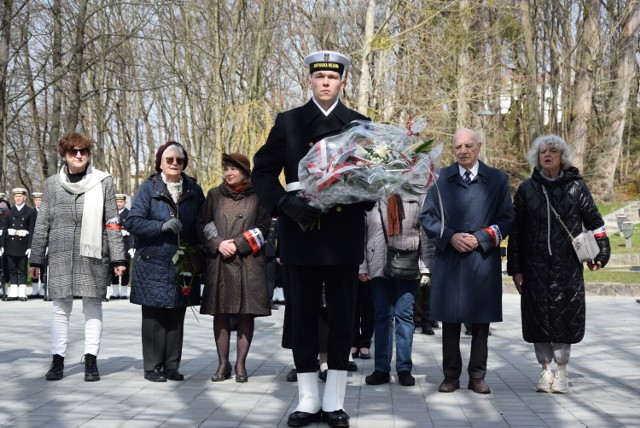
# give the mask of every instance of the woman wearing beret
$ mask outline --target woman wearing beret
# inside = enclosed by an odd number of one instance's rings
[[[610,247],[603,220],[583,179],[576,168],[571,166],[570,160],[571,156],[570,149],[563,139],[553,134],[536,138],[528,155],[529,162],[534,169],[531,177],[519,186],[514,199],[515,222],[509,238],[507,268],[521,297],[522,328],[524,340],[533,344],[537,360],[543,366],[537,387],[538,392],[567,393],[569,388],[567,370],[572,344],[581,342],[585,332],[585,289],[583,275],[583,265],[577,257],[565,227],[575,236],[582,232],[583,227],[594,232],[600,251],[593,261],[587,262],[589,270],[597,270],[605,266],[610,256]],[[558,365],[555,375],[551,370],[552,360]],[[555,210],[561,219],[556,218]]]
[[[247,382],[246,360],[253,336],[255,317],[272,315],[266,275],[266,258],[262,247],[268,235],[271,219],[269,214],[259,203],[250,179],[250,160],[241,153],[222,154],[224,173],[224,182],[208,192],[206,202],[198,218],[197,225],[200,239],[206,250],[207,258],[207,269],[200,313],[212,315],[214,332],[219,362],[218,368],[211,380],[215,382],[228,379],[231,375],[231,364],[229,360],[230,334],[230,315],[237,315],[237,353],[235,365],[236,382]]]
[[[43,266],[48,248],[48,295],[52,298],[51,351],[53,358],[51,366],[46,375],[47,380],[53,381],[62,379],[68,338],[69,323],[74,297],[82,297],[85,339],[84,351],[85,381],[100,381],[96,360],[100,346],[102,331],[102,301],[105,297],[112,271],[117,275],[122,275],[125,269],[123,243],[117,211],[113,178],[107,173],[95,169],[90,160],[92,141],[81,133],[73,132],[61,137],[58,145],[60,154],[64,161],[59,173],[50,177],[46,180],[42,203],[37,217],[31,249],[31,277],[37,279]]]
[[[179,246],[189,244],[194,251],[198,251],[195,224],[196,215],[204,201],[203,191],[194,178],[189,177],[183,172],[188,163],[188,154],[178,142],[170,141],[161,146],[156,153],[156,173],[150,176],[138,189],[125,224],[126,228],[136,239],[130,302],[142,306],[142,338],[144,377],[151,382],[180,381],[185,378],[178,370],[181,362],[186,306],[199,303],[199,282],[194,281],[193,288],[181,288],[181,276],[174,262]]]

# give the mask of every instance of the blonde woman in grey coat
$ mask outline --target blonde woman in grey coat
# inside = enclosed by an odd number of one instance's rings
[[[92,142],[81,133],[73,132],[62,136],[59,141],[59,153],[65,162],[59,173],[50,177],[46,180],[42,203],[36,222],[32,243],[31,262],[31,276],[37,279],[48,247],[49,268],[48,283],[49,296],[53,299],[51,333],[51,351],[53,358],[51,366],[45,377],[49,380],[61,380],[63,375],[70,316],[75,295],[83,298],[83,312],[85,319],[85,345],[84,349],[85,381],[100,381],[96,359],[99,351],[102,332],[102,300],[106,295],[112,272],[121,276],[125,269],[123,241],[118,218],[113,179],[110,175],[94,168],[90,162]]]

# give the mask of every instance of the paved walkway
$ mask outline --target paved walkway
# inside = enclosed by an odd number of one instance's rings
[[[0,302],[0,425],[16,427],[195,427],[285,427],[288,414],[296,407],[297,384],[284,381],[291,366],[290,352],[280,347],[283,310],[275,311],[272,317],[257,319],[255,338],[248,363],[249,383],[239,384],[231,380],[213,384],[209,379],[217,366],[211,316],[198,316],[200,323],[187,311],[187,317],[182,372],[187,376],[184,382],[151,383],[143,379],[140,336],[140,308],[125,301],[112,301],[104,305],[104,334],[102,348],[98,361],[102,380],[94,383],[83,382],[83,368],[79,363],[83,348],[81,301],[76,299],[64,380],[48,383],[43,377],[49,366],[49,323],[50,303],[37,300],[26,302]],[[505,427],[509,426],[592,427],[640,426],[640,305],[631,297],[587,297],[588,322],[585,340],[573,348],[570,370],[571,392],[565,395],[535,393],[534,389],[539,373],[531,345],[521,339],[518,295],[504,295],[504,322],[491,327],[488,381],[494,392],[489,395],[479,395],[463,389],[451,394],[437,393],[437,387],[442,379],[440,330],[433,336],[414,335],[414,361],[418,384],[414,387],[403,387],[396,383],[372,387],[364,384],[364,377],[373,371],[373,360],[357,360],[360,371],[349,374],[345,408],[351,416],[351,427]],[[469,337],[463,338],[465,360],[468,355]],[[465,373],[460,381],[464,388],[468,379]]]

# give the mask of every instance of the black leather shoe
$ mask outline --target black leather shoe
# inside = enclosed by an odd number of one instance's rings
[[[456,389],[460,389],[460,386],[459,379],[446,377],[440,385],[438,391],[444,393],[451,393],[455,391]]]
[[[144,378],[152,382],[166,382],[167,378],[162,370],[158,368],[155,369],[150,371],[145,371]]]
[[[55,354],[52,359],[52,363],[49,370],[45,375],[45,379],[49,381],[55,381],[63,379],[64,361],[64,357],[57,354]]]
[[[354,371],[358,371],[358,367],[356,363],[352,361],[349,361],[348,363],[347,370],[352,372]]]
[[[331,427],[349,427],[349,422],[350,418],[348,414],[343,410],[336,410],[338,411],[327,412],[323,411],[322,414],[321,421],[328,424],[330,428]]]
[[[371,359],[371,355],[369,351],[365,353],[361,351],[360,350],[359,356],[361,359],[366,360]]]
[[[297,372],[296,368],[292,368],[288,373],[286,376],[286,381],[289,382],[297,382]]]
[[[165,376],[168,380],[175,381],[183,381],[184,379],[184,375],[179,372],[178,369],[165,369],[165,373],[164,371]]]
[[[390,374],[388,373],[383,372],[375,370],[373,373],[365,378],[365,383],[368,385],[379,385],[383,384],[391,382],[390,381]]]
[[[398,378],[398,383],[403,386],[414,386],[415,384],[415,378],[412,376],[410,371],[400,371],[396,373]]]
[[[470,378],[468,385],[468,389],[471,390],[476,393],[483,394],[488,394],[492,393],[490,388],[482,378],[472,378],[471,380]]]
[[[246,383],[248,380],[248,374],[246,371],[246,369],[240,371],[240,374],[236,366],[234,369],[236,374],[235,377],[236,382],[241,383]]]
[[[434,335],[435,333],[432,326],[429,324],[425,324],[427,325],[423,325],[421,333],[425,335]]]
[[[88,353],[84,355],[85,372],[84,370],[84,381],[99,381],[100,377],[97,366],[97,357],[94,355]]]
[[[319,410],[316,414],[299,411],[296,411],[289,415],[287,423],[288,426],[297,427],[304,427],[309,425],[312,423],[318,423],[321,419],[321,413]]]
[[[431,321],[429,322],[432,328],[436,329],[440,328],[439,322],[437,321]]]
[[[229,365],[222,370],[219,367],[217,372],[211,377],[211,381],[213,382],[217,382],[226,380],[230,378],[231,374],[231,366]]]

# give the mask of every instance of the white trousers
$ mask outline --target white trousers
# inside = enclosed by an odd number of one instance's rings
[[[53,299],[51,330],[51,355],[57,354],[65,358],[68,339],[69,321],[73,305],[73,298],[66,299]],[[83,312],[85,319],[85,339],[84,354],[88,353],[97,356],[99,351],[103,326],[102,319],[102,299],[96,298],[83,297]]]

